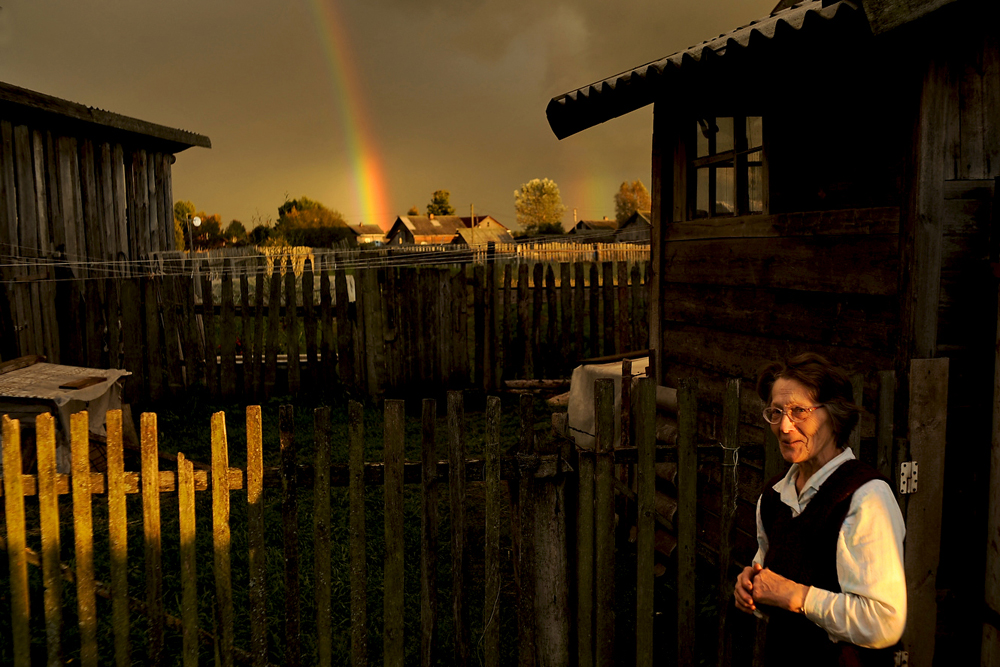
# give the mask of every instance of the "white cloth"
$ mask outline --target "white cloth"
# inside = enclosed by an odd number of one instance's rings
[[[803,606],[806,617],[824,629],[832,641],[844,641],[868,648],[882,648],[894,645],[902,635],[906,620],[907,602],[903,557],[904,522],[896,500],[888,484],[880,479],[863,484],[853,495],[849,509],[840,530],[836,550],[837,571],[841,594],[810,587]],[[839,466],[855,457],[851,449],[847,448],[809,478],[801,493],[797,492],[795,483],[799,470],[798,464],[793,464],[786,475],[773,486],[783,503],[791,508],[793,517],[803,512],[821,486]],[[759,499],[756,516],[758,549],[753,561],[762,565],[769,545],[762,523]]]
[[[570,393],[568,405],[568,425],[570,433],[579,447],[590,450],[595,447],[595,415],[594,392],[595,380],[605,378],[614,380],[615,393],[614,400],[614,424],[620,424],[621,404],[622,361],[609,362],[611,363],[582,365],[574,369],[571,378]],[[649,357],[632,359],[632,375],[645,374],[649,363]],[[616,427],[614,447],[619,445],[621,429]]]

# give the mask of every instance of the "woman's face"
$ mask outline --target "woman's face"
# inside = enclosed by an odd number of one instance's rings
[[[783,415],[779,423],[770,425],[778,441],[783,458],[790,463],[804,463],[820,467],[833,458],[838,452],[829,414],[825,408],[814,410],[803,422],[793,423],[788,417]],[[817,405],[811,392],[802,384],[794,379],[778,378],[772,388],[770,405],[787,411],[790,407],[813,407]]]

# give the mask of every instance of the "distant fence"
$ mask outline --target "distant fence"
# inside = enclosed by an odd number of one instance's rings
[[[112,278],[58,283],[61,318],[58,336],[30,338],[17,354],[46,354],[53,338],[61,343],[49,360],[91,367],[125,368],[133,373],[126,385],[126,402],[155,400],[201,386],[213,395],[264,398],[328,385],[333,378],[370,396],[390,396],[432,383],[437,387],[494,389],[507,379],[564,377],[583,358],[648,349],[648,262],[501,263],[332,269],[320,255],[318,270],[303,256],[297,272],[292,258],[272,262],[268,273],[261,258],[254,276],[236,272],[228,259],[211,269],[207,263],[166,266],[166,272],[141,278]]]

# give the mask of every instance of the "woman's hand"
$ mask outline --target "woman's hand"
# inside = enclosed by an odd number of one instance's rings
[[[753,613],[755,609],[753,587],[754,589],[754,580],[758,573],[762,571],[761,565],[755,562],[752,566],[744,568],[738,576],[734,592],[736,608],[746,613]]]
[[[802,613],[809,587],[795,582],[768,569],[763,569],[754,575],[752,600],[757,603],[761,603],[770,605],[797,613]]]

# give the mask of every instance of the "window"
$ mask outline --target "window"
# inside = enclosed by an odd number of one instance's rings
[[[732,116],[728,117],[711,117],[697,121],[696,157],[691,163],[694,190],[693,218],[745,215],[764,212],[764,184],[762,140],[762,118],[758,116]]]

